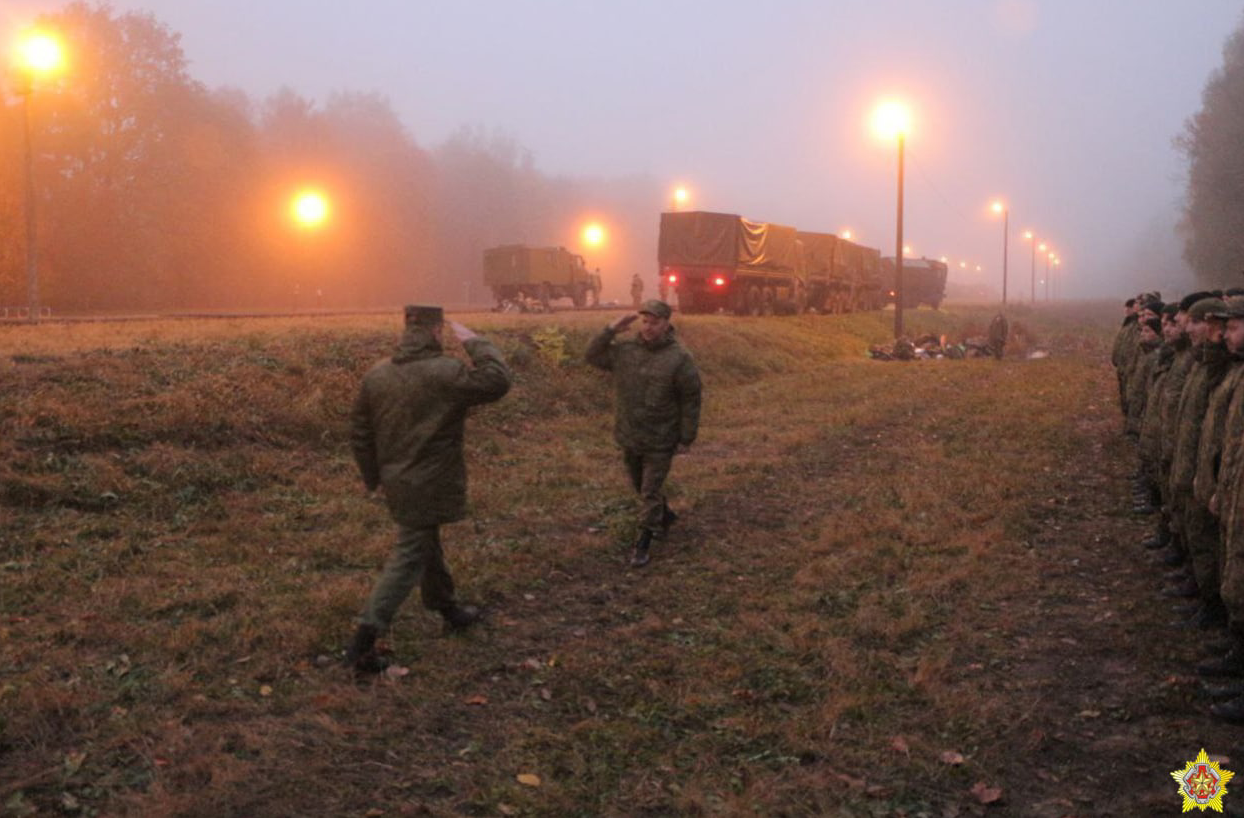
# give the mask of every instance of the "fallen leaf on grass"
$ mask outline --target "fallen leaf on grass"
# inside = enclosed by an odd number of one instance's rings
[[[516,780],[521,784],[531,787],[539,787],[542,783],[540,778],[538,775],[527,773],[523,773],[516,776]]]
[[[272,686],[264,684],[260,687],[259,692],[261,696],[266,697],[271,696],[273,692]]]
[[[466,705],[472,705],[481,706],[486,705],[490,702],[487,697],[481,694],[477,694],[468,697],[463,700]]]
[[[395,679],[399,679],[408,675],[410,671],[408,667],[392,665],[385,669],[385,674],[388,678]]]
[[[939,756],[939,760],[945,764],[954,765],[960,765],[964,763],[964,756],[957,752],[953,751],[945,751]]]
[[[909,757],[910,757],[910,748],[905,738],[902,735],[892,738],[890,745],[893,750],[900,752]]]
[[[1101,712],[1097,710],[1081,710],[1077,715],[1082,718],[1088,719],[1092,719],[1097,718],[1101,715]]]
[[[977,782],[970,791],[973,796],[982,804],[989,804],[994,803],[1000,800],[1002,796],[1002,792],[1001,788],[988,787],[984,782]]]
[[[512,816],[517,814],[515,808],[507,804],[500,803],[497,806],[498,812],[505,816]]]
[[[549,701],[552,699],[552,695],[551,691],[547,688],[541,688],[539,694],[541,699],[545,701]]]

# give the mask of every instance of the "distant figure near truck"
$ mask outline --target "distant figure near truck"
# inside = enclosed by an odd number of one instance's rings
[[[563,247],[532,247],[516,244],[485,249],[483,256],[484,281],[499,305],[533,295],[547,311],[552,300],[568,297],[577,308],[598,304],[601,287],[599,269],[594,273],[589,271],[582,256],[570,252]]]

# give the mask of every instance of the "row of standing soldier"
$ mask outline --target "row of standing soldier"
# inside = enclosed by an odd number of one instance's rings
[[[1155,292],[1127,301],[1127,314],[1112,349],[1126,434],[1136,443],[1140,462],[1134,477],[1134,512],[1153,517],[1156,529],[1141,545],[1161,552],[1162,562],[1171,568],[1163,596],[1188,599],[1181,627],[1204,631],[1221,631],[1224,638],[1205,641],[1209,654],[1197,667],[1216,718],[1244,724],[1244,291],[1192,293],[1176,303],[1163,303]]]
[[[396,353],[373,366],[365,376],[351,413],[351,447],[367,492],[381,492],[398,530],[397,541],[359,617],[355,635],[345,651],[344,663],[358,674],[378,673],[389,663],[378,641],[389,629],[400,606],[418,584],[423,606],[441,615],[448,630],[461,630],[476,624],[483,616],[477,607],[460,603],[442,552],[440,526],[463,519],[466,511],[466,470],[463,446],[468,408],[500,400],[510,389],[513,378],[498,348],[456,321],[448,324],[470,358],[470,365],[443,352],[444,315],[440,307],[412,306],[405,310],[405,330]],[[589,364],[613,374],[617,402],[614,438],[623,452],[626,470],[643,506],[630,565],[637,568],[648,564],[651,544],[664,539],[677,516],[666,503],[663,487],[675,454],[687,450],[697,437],[702,386],[694,360],[675,338],[669,305],[653,299],[609,324],[590,343],[585,356]],[[617,340],[638,320],[639,328],[634,339]]]

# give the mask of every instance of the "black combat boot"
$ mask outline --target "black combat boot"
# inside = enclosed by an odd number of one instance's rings
[[[667,539],[670,528],[678,519],[678,515],[666,505],[663,507],[661,523],[659,530],[653,532],[653,538],[659,541]]]
[[[630,563],[631,567],[639,568],[647,565],[650,560],[649,548],[653,538],[653,532],[645,527],[640,532],[636,541],[632,558]]]
[[[459,605],[455,604],[440,611],[445,623],[446,631],[462,631],[478,623],[483,618],[483,614],[477,607],[469,605]]]
[[[1166,587],[1160,592],[1162,596],[1176,598],[1193,598],[1199,596],[1199,587],[1194,579],[1189,576]]]
[[[374,625],[359,624],[352,641],[345,651],[343,662],[345,666],[352,669],[359,674],[374,674],[382,672],[388,664],[376,649],[376,641],[378,637],[378,630]]]
[[[1205,681],[1202,685],[1202,691],[1207,697],[1218,699],[1244,696],[1244,678],[1226,678],[1213,682]]]
[[[1170,536],[1168,532],[1159,531],[1141,542],[1142,547],[1149,550],[1154,550],[1162,548],[1168,545],[1170,541]]]
[[[1199,663],[1196,668],[1198,674],[1207,677],[1235,677],[1244,676],[1244,644],[1237,640],[1235,644],[1224,654],[1217,658]]]
[[[1244,724],[1244,696],[1239,696],[1228,701],[1212,705],[1210,709],[1212,714],[1216,717],[1224,721],[1234,724]]]

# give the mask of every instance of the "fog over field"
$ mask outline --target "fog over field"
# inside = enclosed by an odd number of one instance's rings
[[[1022,234],[1029,229],[1056,249],[1065,264],[1065,296],[1113,296],[1141,288],[1178,288],[1187,284],[1176,234],[1188,164],[1173,142],[1199,107],[1206,80],[1221,63],[1223,43],[1240,20],[1241,5],[1232,2],[1145,0],[1125,4],[1047,0],[819,2],[556,2],[412,3],[367,1],[354,4],[185,0],[118,0],[114,12],[146,11],[179,36],[191,76],[211,89],[232,88],[260,101],[285,88],[319,106],[341,91],[374,94],[387,101],[416,145],[433,152],[469,127],[478,142],[507,145],[519,164],[555,182],[542,193],[547,212],[477,239],[576,246],[584,219],[598,219],[611,229],[606,244],[589,252],[588,265],[603,267],[607,297],[621,298],[632,271],[654,280],[657,217],[677,185],[687,186],[690,208],[730,212],[819,232],[851,230],[858,242],[894,253],[895,147],[873,136],[867,124],[882,97],[906,100],[914,120],[907,142],[906,239],[915,256],[949,257],[957,290],[994,295],[1001,289],[1003,224],[987,207],[998,197],[1008,204],[1010,290],[1026,297],[1033,269],[1044,275]],[[34,15],[60,11],[62,3],[18,0],[0,12],[0,34],[7,40]],[[446,274],[470,280],[473,245],[442,264]],[[482,185],[470,220],[486,225],[494,192]],[[471,294],[464,284],[433,295]]]

